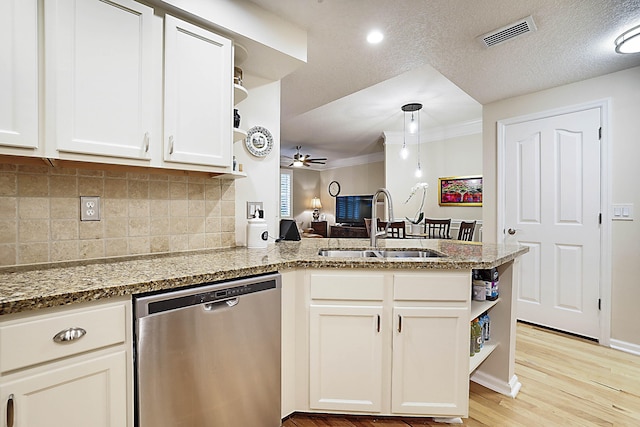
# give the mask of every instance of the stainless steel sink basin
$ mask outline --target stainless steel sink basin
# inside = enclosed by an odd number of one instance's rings
[[[399,250],[354,250],[350,249],[346,250],[336,249],[330,250],[320,250],[318,254],[321,256],[330,257],[342,257],[347,258],[351,257],[364,258],[370,257],[381,258],[420,258],[441,257],[445,257],[446,255],[427,249]]]

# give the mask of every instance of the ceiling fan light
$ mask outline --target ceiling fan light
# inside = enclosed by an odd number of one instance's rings
[[[301,167],[303,166],[303,162],[297,159],[293,161],[293,167]]]
[[[640,53],[640,25],[632,28],[623,33],[615,39],[615,51],[622,54],[633,53]]]

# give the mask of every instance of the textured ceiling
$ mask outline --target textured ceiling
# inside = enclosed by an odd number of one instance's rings
[[[640,54],[620,55],[614,52],[613,41],[622,31],[640,23],[640,0],[293,0],[251,0],[256,4],[308,30],[308,62],[282,80],[281,109],[281,154],[292,155],[295,145],[302,145],[305,153],[333,158],[344,158],[381,151],[380,136],[383,131],[402,131],[401,105],[411,101],[423,103],[422,130],[481,119],[481,104],[570,83],[640,65]],[[530,15],[534,18],[538,31],[487,49],[476,40],[478,36]],[[365,40],[366,33],[375,26],[385,33],[385,40],[379,45],[368,45]]]

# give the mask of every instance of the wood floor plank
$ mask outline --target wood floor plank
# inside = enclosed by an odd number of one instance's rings
[[[501,395],[472,382],[470,388],[469,418],[463,419],[464,427],[511,427],[552,426],[599,427],[606,426],[625,427],[640,426],[640,357],[604,347],[591,341],[525,324],[517,324],[516,374],[523,385],[516,399]],[[382,417],[341,417],[295,414],[282,425],[288,427],[398,427],[443,426],[429,419],[386,419]]]

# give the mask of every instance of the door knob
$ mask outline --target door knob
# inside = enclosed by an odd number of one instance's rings
[[[516,230],[511,228],[508,229],[508,234],[512,235],[516,234]]]

